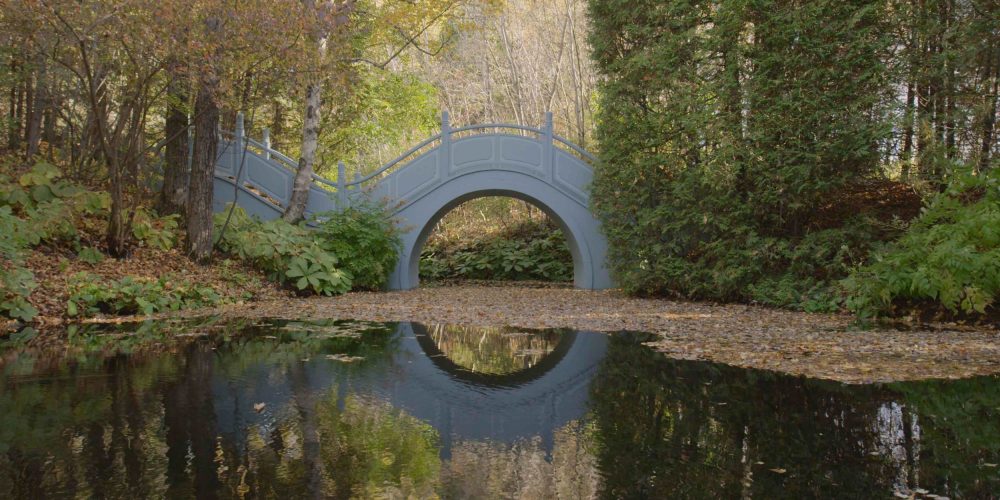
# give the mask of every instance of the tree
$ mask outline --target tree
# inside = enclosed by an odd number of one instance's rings
[[[356,0],[346,0],[317,7],[314,0],[303,0],[309,12],[317,12],[317,18],[323,21],[326,16],[330,16],[331,22],[317,22],[312,28],[309,38],[309,45],[315,47],[315,67],[319,69],[318,73],[310,76],[305,88],[305,107],[302,134],[302,144],[298,166],[293,183],[292,195],[283,215],[285,221],[296,222],[303,218],[313,175],[321,123],[321,114],[324,64],[326,60],[331,31],[335,31],[334,43],[342,47],[345,41],[339,32],[345,29],[356,4]]]
[[[107,252],[116,257],[124,257],[129,253],[132,221],[136,199],[132,194],[136,190],[147,151],[144,142],[148,114],[162,89],[161,75],[164,45],[156,41],[164,31],[157,31],[151,0],[126,0],[113,4],[97,1],[75,2],[60,0],[27,2],[19,11],[10,11],[19,19],[30,22],[26,36],[34,40],[32,50],[37,51],[40,71],[47,67],[45,62],[50,52],[54,63],[70,73],[81,90],[81,103],[87,111],[91,151],[88,156],[99,160],[107,170],[111,200],[110,218],[106,235]],[[28,125],[28,154],[36,153],[40,138],[42,109],[48,105],[47,70],[39,79],[38,104]],[[148,36],[135,37],[142,31]]]
[[[691,2],[669,0],[590,0],[590,13],[594,27],[590,38],[598,71],[603,76],[596,134],[601,154],[593,185],[593,205],[609,238],[611,266],[629,291],[729,300],[758,300],[771,303],[786,300],[779,291],[794,287],[822,289],[828,264],[792,266],[796,249],[816,232],[813,217],[826,198],[843,187],[877,173],[880,159],[877,147],[888,134],[884,118],[888,79],[882,65],[891,43],[885,34],[885,6],[883,2],[826,0],[806,3],[780,0]]]
[[[200,68],[194,111],[194,143],[186,213],[187,231],[186,250],[191,257],[200,262],[205,262],[210,258],[213,245],[212,236],[212,212],[214,175],[217,148],[219,141],[218,133],[220,112],[219,100],[220,96],[220,61],[221,53],[219,47],[215,46],[205,54]],[[210,15],[204,20],[203,37],[208,40],[218,40],[223,34],[222,16]]]
[[[188,108],[189,83],[184,75],[176,71],[176,64],[167,66],[171,81],[168,86],[164,132],[165,138],[163,174],[163,182],[158,203],[159,211],[163,214],[182,213],[187,204],[189,147],[190,143]]]
[[[292,196],[283,216],[286,221],[299,221],[304,214],[319,144],[321,108],[324,83],[332,81],[338,84],[337,94],[347,99],[356,81],[357,65],[363,64],[384,70],[401,56],[407,48],[413,47],[420,51],[431,52],[424,48],[421,40],[431,28],[445,21],[463,0],[434,0],[422,2],[367,2],[359,3],[355,0],[342,0],[316,7],[310,0],[306,4],[310,12],[319,11],[319,21],[311,28],[309,46],[314,47],[315,58],[306,72],[305,112],[299,162],[294,182]]]

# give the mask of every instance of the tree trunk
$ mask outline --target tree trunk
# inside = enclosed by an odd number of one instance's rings
[[[284,132],[284,111],[281,103],[279,99],[275,99],[272,104],[273,106],[273,119],[271,129],[272,149],[281,150],[281,138]]]
[[[218,143],[218,128],[221,108],[216,100],[219,78],[210,71],[205,71],[201,76],[194,109],[194,145],[187,204],[186,222],[187,230],[187,252],[196,261],[204,263],[210,259],[212,250],[213,177]]]
[[[905,115],[904,119],[905,123],[903,134],[903,146],[900,159],[901,161],[901,172],[900,177],[903,182],[908,182],[909,180],[912,164],[913,148],[915,92],[915,84],[912,80],[907,84],[906,105]]]
[[[34,113],[35,101],[35,95],[33,83],[32,72],[29,70],[24,76],[25,97],[24,104],[22,135],[20,139],[23,143],[27,143]]]
[[[7,129],[7,145],[9,149],[13,149],[14,138],[15,136],[14,129],[14,125],[16,118],[16,113],[18,86],[15,80],[10,83],[9,95]],[[9,73],[13,76],[16,72],[16,59],[12,53],[9,65]]]
[[[30,158],[38,154],[41,140],[42,126],[42,119],[44,114],[49,108],[49,96],[47,86],[47,66],[44,54],[40,54],[39,58],[35,85],[34,98],[34,102],[31,113],[28,120],[27,133],[27,142],[26,157]]]
[[[998,99],[998,94],[1000,94],[1000,61],[993,59],[991,64],[993,65],[992,86],[992,90],[991,95],[985,96],[986,103],[982,131],[981,142],[978,167],[978,171],[985,172],[991,167],[991,155],[995,140],[995,133]]]
[[[188,180],[188,161],[190,138],[188,131],[188,117],[186,111],[186,105],[188,98],[187,82],[174,76],[168,88],[168,105],[165,121],[165,131],[166,141],[164,159],[163,186],[160,193],[159,210],[161,214],[177,214],[182,212],[187,202]]]
[[[49,97],[49,104],[43,115],[43,136],[48,146],[48,158],[54,161],[55,150],[58,145],[56,130],[56,113],[57,105],[50,90]]]
[[[303,218],[313,174],[315,157],[318,146],[318,138],[321,118],[320,113],[322,87],[318,81],[308,85],[306,89],[306,106],[301,153],[293,186],[292,196],[282,218],[289,222],[297,222]]]
[[[15,151],[20,148],[21,128],[20,126],[22,118],[24,106],[24,101],[23,80],[17,76],[20,69],[20,65],[17,57],[13,55],[11,63],[11,72],[15,79],[11,91],[11,100],[10,117],[8,133],[8,147],[11,151]]]
[[[317,78],[307,85],[305,100],[305,117],[303,125],[302,145],[291,198],[282,218],[286,221],[295,223],[303,218],[312,181],[316,153],[318,146],[318,139],[321,122],[322,80]],[[349,16],[355,5],[355,0],[346,0],[335,4],[333,30],[341,28],[349,22]],[[318,66],[322,67],[326,58],[327,49],[328,31],[314,31],[311,35],[312,42],[317,49]],[[302,0],[308,10],[313,10],[317,8],[315,0]],[[318,30],[326,30],[322,27]]]

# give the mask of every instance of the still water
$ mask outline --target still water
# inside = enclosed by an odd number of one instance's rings
[[[670,360],[644,347],[645,335],[559,330],[537,331],[396,323],[249,321],[226,323],[206,319],[198,323],[148,323],[72,333],[71,348],[57,354],[8,346],[0,362],[0,498],[108,497],[113,498],[591,498],[889,498],[898,495],[998,498],[1000,487],[1000,378],[852,386],[700,362]],[[147,348],[166,336],[176,339],[163,349]]]

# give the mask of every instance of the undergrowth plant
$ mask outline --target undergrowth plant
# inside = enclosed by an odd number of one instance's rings
[[[178,225],[179,215],[173,214],[159,217],[140,206],[135,212],[132,228],[133,235],[140,245],[145,245],[160,250],[169,250],[176,246],[178,237]]]
[[[27,250],[42,243],[67,245],[72,248],[80,248],[79,237],[77,230],[82,218],[90,216],[99,217],[106,215],[111,200],[106,193],[89,191],[70,182],[60,179],[61,173],[55,166],[42,161],[17,177],[0,172],[0,315],[28,322],[39,313],[28,301],[28,297],[36,285],[31,271],[23,265]]]
[[[251,217],[240,207],[235,207],[224,237],[216,244],[221,250],[247,262],[265,272],[272,280],[292,285],[301,292],[328,295],[343,293],[351,289],[352,277],[348,271],[338,268],[338,256],[325,250],[316,240],[316,235],[300,225],[294,225],[279,219],[264,221]],[[225,221],[228,209],[216,215],[217,233]]]
[[[249,216],[242,208],[236,207],[222,240],[216,244],[221,250],[249,263],[267,273],[272,280],[292,285],[301,292],[328,295],[343,293],[355,288],[372,290],[382,288],[397,257],[400,245],[398,232],[385,208],[370,202],[343,210],[314,214],[309,220],[296,225],[280,219],[265,221]],[[229,208],[216,216],[216,230],[222,230]]]
[[[433,281],[453,279],[524,280],[567,281],[572,280],[573,264],[563,233],[543,222],[527,221],[508,231],[490,235],[484,235],[452,246],[436,241],[429,241],[422,250],[420,265],[421,278]]]
[[[368,203],[337,211],[326,212],[313,216],[312,223],[316,231],[316,240],[325,251],[337,256],[343,268],[353,277],[352,285],[356,289],[377,290],[383,288],[400,252],[401,242],[397,229],[388,211],[383,206]]]
[[[843,283],[849,295],[847,307],[861,317],[870,317],[900,313],[914,307],[929,306],[942,309],[954,314],[981,315],[994,307],[1000,292],[1000,173],[995,169],[989,173],[980,175],[962,174],[956,176],[944,192],[931,198],[923,212],[902,237],[874,255],[868,265],[856,269]]]
[[[145,279],[129,277],[108,281],[89,273],[81,272],[72,276],[68,282],[70,296],[67,305],[67,315],[71,317],[90,316],[98,313],[128,315],[133,314],[152,314],[158,312],[217,305],[223,302],[223,297],[212,287],[199,285],[167,275],[156,279]]]

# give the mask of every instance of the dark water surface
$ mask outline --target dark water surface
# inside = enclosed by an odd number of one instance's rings
[[[669,360],[643,346],[644,334],[607,335],[569,330],[537,331],[344,322],[243,322],[237,323],[141,324],[94,332],[75,332],[69,356],[8,347],[0,367],[0,498],[233,498],[375,498],[588,498],[890,498],[897,494],[997,499],[1000,488],[1000,378],[852,386],[700,362]],[[153,338],[178,335],[180,340],[163,350],[142,349]]]

